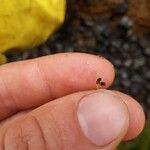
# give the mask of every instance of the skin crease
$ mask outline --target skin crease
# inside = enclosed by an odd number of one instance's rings
[[[1,111],[0,118],[2,120],[0,123],[0,146],[3,142],[4,136],[6,132],[8,137],[15,131],[20,133],[19,129],[21,123],[21,128],[25,129],[26,131],[30,133],[27,128],[30,122],[37,125],[33,130],[37,131],[39,127],[33,118],[36,116],[42,116],[38,118],[38,122],[42,123],[40,122],[46,121],[41,118],[54,111],[59,116],[60,109],[64,113],[66,109],[65,107],[67,99],[77,99],[83,95],[93,92],[91,90],[96,88],[95,82],[97,79],[97,73],[106,83],[105,89],[110,86],[113,81],[114,77],[114,69],[112,64],[105,59],[92,55],[76,53],[72,54],[73,53],[65,54],[58,54],[27,61],[20,62],[4,65],[0,67],[0,77],[1,75],[0,84],[0,107]],[[138,135],[142,130],[144,125],[145,119],[143,111],[140,105],[134,100],[130,97],[122,93],[115,91],[112,92],[120,97],[121,97],[128,107],[130,120],[128,131],[125,136],[124,140],[128,140],[132,139]],[[59,143],[57,148],[62,145],[57,139],[57,133],[51,133],[45,137],[56,137],[55,140],[49,143]],[[84,140],[79,141],[85,146],[86,144],[87,150],[90,144],[87,144],[87,141],[83,139]],[[74,105],[71,103],[67,105],[69,105],[69,110]],[[53,105],[54,110],[48,112]],[[80,137],[79,133],[75,133],[76,137]],[[69,123],[72,118],[72,116],[68,117]],[[43,148],[45,144],[41,143],[41,148]],[[71,126],[75,129],[74,124],[71,123]],[[67,114],[62,114],[66,119]],[[59,103],[63,103],[59,109]],[[26,125],[22,126],[23,121]],[[53,118],[47,118],[53,121]],[[45,125],[44,130],[48,127]],[[66,129],[66,133],[70,129]],[[37,137],[41,137],[40,133]],[[86,92],[79,92],[81,91],[88,91]],[[24,92],[21,91],[25,88]],[[71,135],[70,140],[73,138]],[[12,141],[6,141],[9,143]],[[32,129],[32,124],[30,126]],[[119,141],[123,139],[119,139],[118,143]],[[95,147],[92,149],[95,150]],[[58,108],[58,112],[56,111]],[[35,116],[32,118],[31,116]],[[137,122],[137,118],[139,118]],[[68,121],[64,119],[66,122]],[[33,134],[30,136],[34,136]],[[53,145],[55,148],[55,144]]]
[[[140,133],[142,131],[144,124],[139,123],[141,122],[144,123],[145,121],[145,117],[140,117],[143,116],[144,116],[144,112],[142,108],[138,102],[136,101],[131,97],[118,91],[114,91],[115,94],[123,98],[121,99],[124,99],[124,102],[129,106],[128,108],[130,115],[130,124],[129,129],[125,137],[124,138],[125,141],[131,140],[139,135],[137,134]],[[132,108],[134,108],[134,107],[138,108],[133,111]],[[136,116],[134,115],[132,114],[136,114]],[[133,135],[135,136],[132,136]]]

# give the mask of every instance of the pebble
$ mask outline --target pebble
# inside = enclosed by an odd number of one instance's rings
[[[29,58],[30,53],[27,51],[22,54],[22,59],[24,60]]]
[[[143,86],[140,84],[136,82],[131,82],[133,83],[129,86],[131,86],[132,94],[137,96],[138,94],[139,96],[139,92],[140,94],[143,90]],[[139,98],[139,100],[140,100],[140,99]]]
[[[128,79],[128,73],[124,71],[122,71],[121,75],[122,79]]]
[[[133,62],[132,59],[127,59],[124,63],[125,68],[126,67],[130,67],[131,66]]]
[[[133,68],[136,69],[137,69],[145,65],[146,61],[145,58],[141,57],[141,58],[134,59],[133,62]]]
[[[146,79],[150,81],[150,69],[146,71],[145,74]]]
[[[42,54],[45,55],[49,55],[51,53],[50,49],[47,45],[43,45],[45,46],[41,47],[42,51]]]
[[[135,73],[132,77],[132,81],[136,82],[137,83],[143,83],[142,75],[136,74]]]
[[[113,10],[114,15],[124,15],[128,10],[128,4],[126,3],[121,3],[117,5],[116,6]]]
[[[128,43],[124,43],[122,47],[123,47],[123,51],[124,49],[127,53],[130,49],[130,45]]]
[[[146,46],[150,46],[150,44],[149,39],[144,38],[146,37],[141,37],[139,40],[138,44],[143,48],[148,47]]]
[[[117,40],[112,40],[111,42],[112,46],[119,49],[120,47],[121,49],[121,44],[122,44],[120,40],[116,39]]]
[[[122,61],[119,59],[115,59],[114,61],[114,65],[117,67],[122,67]]]
[[[149,58],[150,56],[150,47],[146,47],[144,50],[145,56],[146,54]],[[149,60],[150,62],[150,57]]]
[[[121,19],[119,24],[121,27],[128,28],[132,27],[134,23],[133,24],[133,20],[132,20],[127,16],[123,16]]]
[[[84,22],[87,27],[93,27],[94,25],[94,24],[93,20],[88,19],[84,19]]]
[[[127,88],[129,88],[131,84],[132,83],[128,80],[122,80],[122,85]]]

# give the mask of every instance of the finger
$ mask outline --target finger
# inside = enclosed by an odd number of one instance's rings
[[[145,121],[145,117],[144,112],[142,108],[136,100],[135,100],[131,97],[118,91],[108,91],[110,92],[117,95],[117,96],[121,97],[121,99],[125,102],[128,107],[129,112],[130,116],[130,122],[127,134],[126,135],[124,138],[125,141],[130,140],[134,138],[140,134],[144,127]],[[26,114],[25,112],[22,116],[22,114],[18,113],[18,114],[13,116],[13,118],[12,116],[10,121],[10,119],[2,122],[0,125],[1,128],[2,124],[4,125],[2,126],[8,126],[17,120],[21,120],[24,115],[26,115]]]
[[[9,149],[10,147],[16,149],[16,148],[21,149],[26,148],[35,150],[44,149],[56,149],[54,150],[63,149],[69,149],[76,150],[80,149],[99,150],[97,149],[104,150],[113,149],[117,146],[127,133],[130,122],[130,114],[128,110],[129,106],[125,104],[122,98],[104,90],[94,92],[83,92],[70,95],[56,100],[52,102],[46,104],[33,111],[30,113],[20,121],[17,122],[10,126],[3,134],[1,133],[0,143],[3,145],[4,149]]]
[[[118,91],[114,91],[115,93],[116,94],[122,98],[126,104],[127,104],[130,116],[130,122],[128,131],[125,137],[124,138],[125,141],[131,140],[136,137],[140,134],[144,127],[145,121],[145,117],[143,109],[137,101],[136,101],[131,97]]]
[[[105,59],[92,55],[76,53],[65,53],[63,54],[59,54],[22,62],[13,63],[1,66],[0,69],[0,108],[1,112],[0,115],[0,119],[3,119],[16,112],[20,110],[27,109],[39,106],[49,101],[54,99],[74,92],[91,89],[94,89],[97,76],[102,78],[106,82],[106,86],[104,88],[108,87],[112,82],[114,78],[114,72],[112,64]]]

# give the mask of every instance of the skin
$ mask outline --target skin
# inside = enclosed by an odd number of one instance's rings
[[[108,88],[112,83],[114,79],[115,73],[113,65],[106,59],[92,55],[77,53],[64,53],[44,57],[26,61],[12,63],[0,66],[0,111],[1,109],[0,118],[0,149],[14,150],[16,145],[21,149],[25,150],[27,149],[53,149],[57,150],[62,149],[69,149],[63,145],[68,145],[72,146],[73,138],[69,133],[70,131],[74,131],[74,138],[78,139],[76,144],[74,145],[74,149],[85,149],[97,150],[106,148],[99,148],[93,145],[79,133],[74,117],[75,104],[74,101],[80,99],[84,96],[89,94],[95,92],[96,86],[97,74],[101,77],[106,84],[103,88]],[[141,106],[131,97],[118,91],[110,91],[121,98],[126,104],[128,108],[130,121],[128,130],[125,136],[121,137],[117,141],[107,146],[112,149],[122,140],[130,140],[136,137],[142,130],[144,126],[145,120],[144,114]],[[59,134],[55,129],[56,125],[59,128],[64,128],[64,130],[60,130]],[[69,124],[70,128],[67,130],[65,124]],[[66,138],[69,140],[57,140]],[[36,145],[38,146],[33,148],[32,145]],[[62,122],[60,124],[60,120],[65,120]],[[61,126],[64,122],[64,127]]]

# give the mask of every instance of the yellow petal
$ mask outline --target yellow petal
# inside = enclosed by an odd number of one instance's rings
[[[2,0],[0,6],[0,52],[2,53],[10,49],[15,49],[13,48],[22,49],[26,49],[31,48],[40,44],[46,41],[49,37],[61,24],[64,20],[65,12],[65,8],[66,4],[65,0]]]

